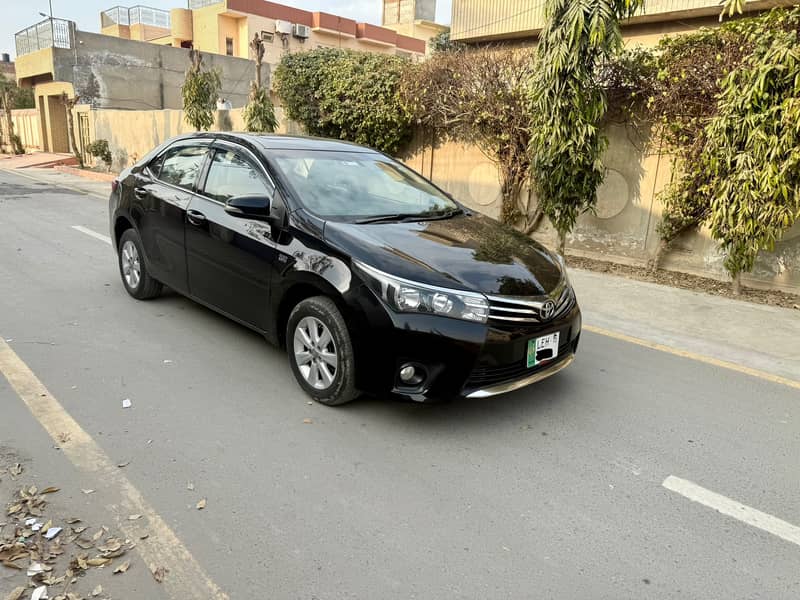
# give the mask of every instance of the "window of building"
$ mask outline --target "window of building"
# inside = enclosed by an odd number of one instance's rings
[[[272,196],[272,188],[266,184],[262,178],[252,166],[232,151],[217,151],[211,164],[205,184],[205,194],[210,197],[221,202],[225,202],[232,197],[243,195],[260,194]]]
[[[229,57],[234,55],[234,42],[233,38],[227,37],[226,38],[226,53]]]
[[[261,40],[265,43],[273,43],[274,37],[274,33],[272,33],[265,31],[261,31]]]
[[[159,180],[189,190],[193,189],[208,148],[202,146],[192,146],[190,147],[181,147],[168,151],[165,156],[159,174]]]

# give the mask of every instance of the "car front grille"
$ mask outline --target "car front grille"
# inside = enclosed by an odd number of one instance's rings
[[[557,319],[572,309],[575,303],[575,296],[570,286],[564,282],[550,295],[538,297],[510,296],[488,296],[489,302],[489,323],[499,325],[510,325],[528,323],[541,324]],[[546,320],[541,319],[541,308],[549,299],[555,303],[555,312]]]
[[[559,346],[557,357],[552,361],[544,363],[532,368],[527,367],[525,359],[507,365],[484,367],[478,367],[473,370],[465,386],[466,389],[482,388],[517,380],[529,376],[560,362],[574,352],[573,343],[570,339],[570,330],[561,331],[562,342]]]

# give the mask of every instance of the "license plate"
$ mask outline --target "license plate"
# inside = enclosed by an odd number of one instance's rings
[[[529,340],[527,350],[527,367],[531,368],[550,361],[554,359],[558,356],[558,352],[560,332],[556,332],[551,334]]]

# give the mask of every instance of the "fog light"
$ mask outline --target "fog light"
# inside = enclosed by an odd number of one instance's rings
[[[414,366],[410,365],[403,366],[399,372],[400,379],[405,383],[410,383],[414,381],[416,374],[416,370]]]

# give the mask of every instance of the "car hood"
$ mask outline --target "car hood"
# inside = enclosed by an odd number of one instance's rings
[[[324,237],[328,243],[357,260],[392,275],[427,284],[499,295],[536,296],[551,293],[562,280],[561,268],[555,256],[536,242],[519,232],[485,216],[472,214],[442,220],[415,222],[357,224],[329,221],[325,224]]]

